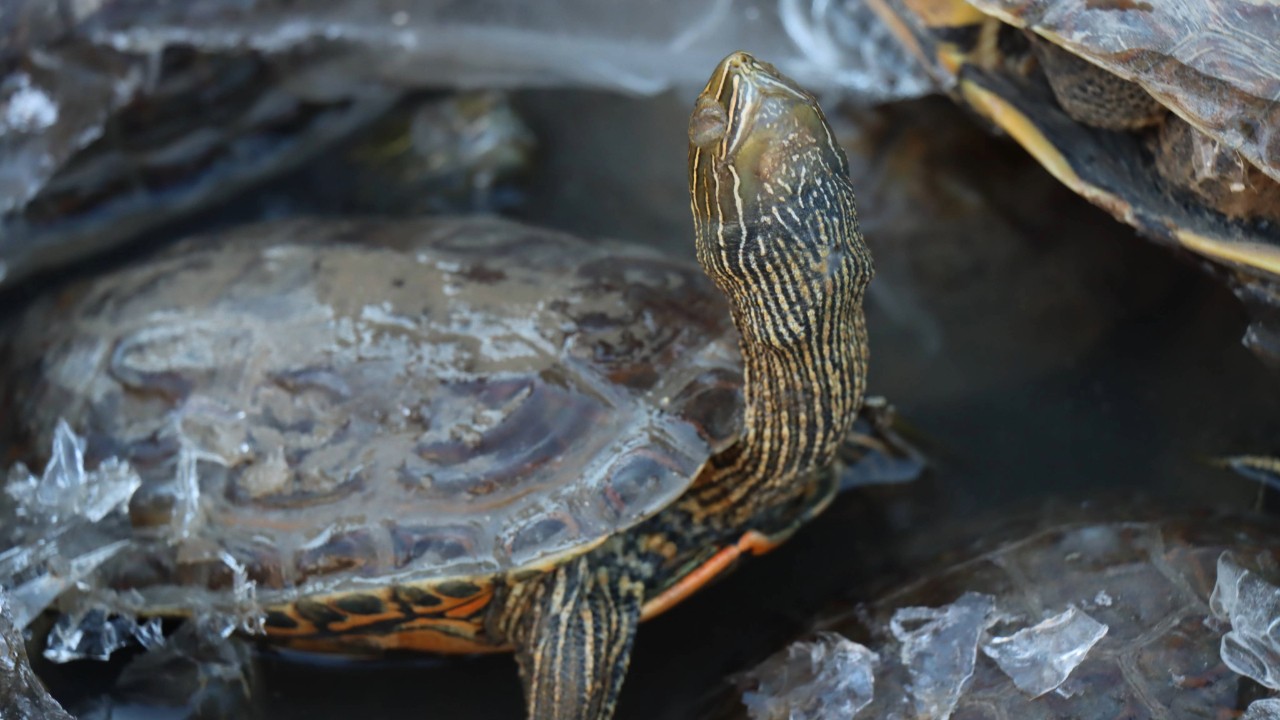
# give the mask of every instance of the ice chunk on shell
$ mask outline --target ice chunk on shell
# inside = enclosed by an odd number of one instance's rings
[[[56,424],[48,463],[38,479],[19,463],[10,470],[5,490],[14,503],[7,510],[0,541],[10,545],[0,555],[0,586],[11,588],[10,607],[16,625],[21,629],[69,588],[86,580],[99,566],[127,547],[130,542],[117,534],[124,524],[114,526],[106,521],[124,508],[142,481],[128,464],[112,457],[90,472],[85,469],[85,443],[63,419]]]
[[[6,491],[17,504],[16,512],[31,523],[52,525],[79,516],[95,524],[126,503],[142,481],[126,462],[111,458],[101,463],[97,469],[87,472],[84,463],[85,441],[76,434],[65,420],[60,419],[56,425],[49,460],[39,479],[33,478],[20,464],[11,471]]]

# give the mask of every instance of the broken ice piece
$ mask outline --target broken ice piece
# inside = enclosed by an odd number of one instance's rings
[[[873,700],[874,681],[873,670],[879,657],[866,647],[835,633],[823,632],[811,641],[796,642],[768,659],[744,675],[744,679],[755,682],[755,689],[743,693],[743,701],[751,720],[820,720],[833,717],[850,718]]]
[[[1256,700],[1250,705],[1240,720],[1280,720],[1280,699],[1271,698]]]
[[[108,660],[113,652],[136,640],[145,648],[154,648],[163,643],[163,635],[158,618],[152,618],[141,624],[131,617],[123,615],[114,615],[104,608],[92,608],[82,613],[61,615],[53,626],[46,640],[45,657],[54,663],[63,663],[81,659]]]
[[[902,664],[907,667],[911,681],[908,688],[918,714],[924,720],[946,720],[952,714],[967,682],[973,674],[980,635],[988,626],[995,606],[993,596],[969,592],[950,605],[937,608],[910,607],[897,610],[890,621],[890,630],[902,646],[900,652]]]
[[[1217,564],[1218,576],[1210,601],[1210,608],[1215,615],[1230,621],[1232,629],[1223,636],[1220,647],[1220,654],[1225,664],[1235,672],[1248,677],[1273,690],[1280,689],[1280,589],[1241,565],[1231,552],[1227,551],[1220,556]]]
[[[1034,698],[1057,689],[1085,658],[1089,651],[1108,631],[1108,627],[1073,606],[1061,613],[1006,637],[991,637],[981,645],[982,652],[995,661],[1021,691]]]
[[[12,621],[9,611],[9,599],[7,594],[0,588],[0,718],[7,720],[72,720],[71,716],[51,697],[30,667],[22,633]]]

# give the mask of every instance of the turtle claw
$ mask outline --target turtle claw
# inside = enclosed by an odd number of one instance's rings
[[[840,448],[836,466],[840,491],[870,485],[908,483],[920,479],[931,465],[928,457],[901,434],[903,423],[897,416],[896,409],[882,396],[867,397],[859,416]]]

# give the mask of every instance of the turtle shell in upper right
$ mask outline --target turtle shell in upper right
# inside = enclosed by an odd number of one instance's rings
[[[1206,3],[1133,0],[869,0],[954,98],[1011,136],[1056,177],[1079,194],[1149,236],[1210,259],[1280,306],[1280,83],[1280,5],[1243,0]]]

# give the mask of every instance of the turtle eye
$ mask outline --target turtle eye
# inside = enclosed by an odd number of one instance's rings
[[[699,97],[689,123],[689,140],[692,145],[699,148],[705,148],[721,140],[727,131],[728,121],[727,113],[720,103],[704,95]]]

